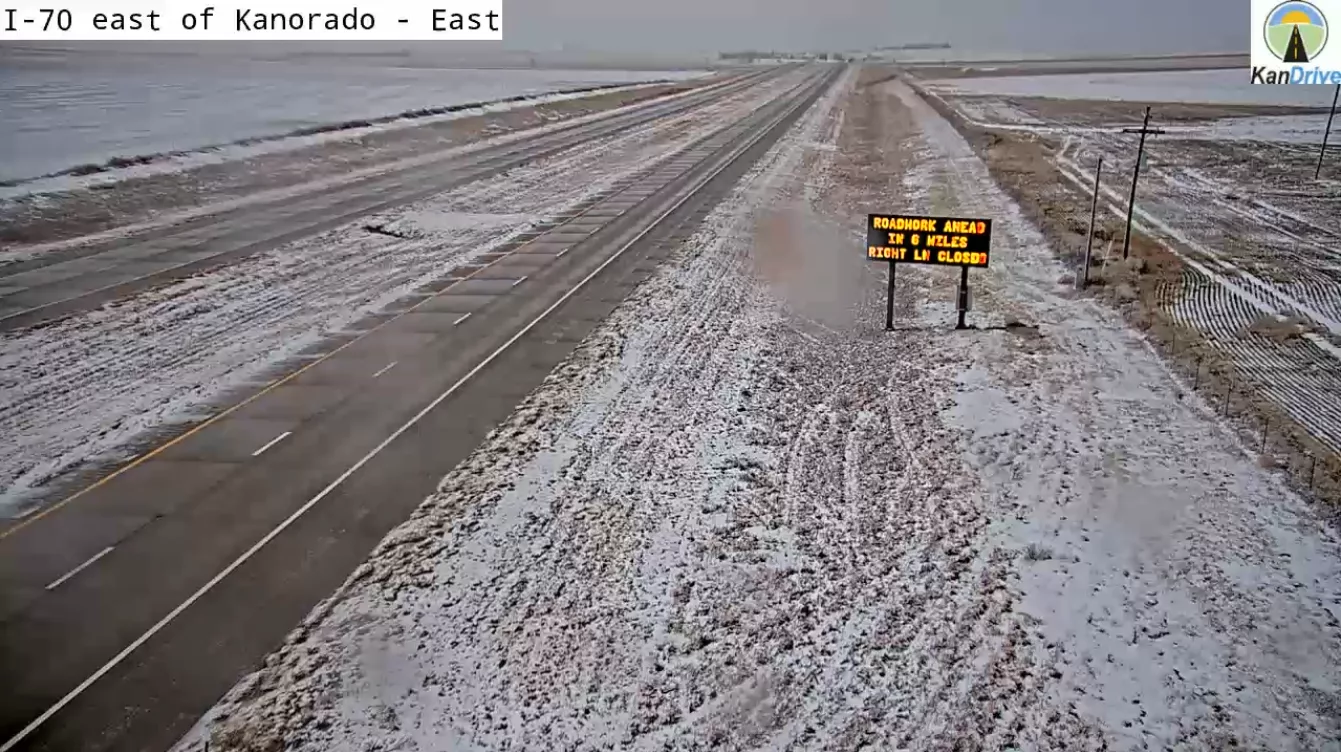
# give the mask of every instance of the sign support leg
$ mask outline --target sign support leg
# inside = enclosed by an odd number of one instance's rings
[[[958,295],[958,321],[956,327],[957,330],[967,329],[965,319],[968,306],[968,266],[961,266],[961,274]]]
[[[896,275],[896,262],[890,259],[889,266],[887,288],[887,301],[886,320],[885,331],[893,331],[893,326],[894,298]]]

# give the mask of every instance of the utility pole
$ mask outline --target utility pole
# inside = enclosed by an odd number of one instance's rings
[[[1319,178],[1332,123],[1335,115],[1338,101],[1338,97],[1341,97],[1341,84],[1338,84],[1334,92],[1334,96],[1329,115],[1315,172],[1315,181]]]
[[[1151,114],[1151,106],[1146,106],[1143,124],[1140,129],[1127,128],[1123,129],[1123,133],[1140,133],[1140,139],[1129,199],[1129,206],[1124,237],[1123,258],[1127,259],[1129,254],[1130,238],[1135,195],[1142,161],[1145,141],[1148,134],[1163,134],[1165,130],[1148,128]]]

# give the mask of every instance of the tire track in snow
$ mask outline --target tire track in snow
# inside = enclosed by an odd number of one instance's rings
[[[1166,151],[1162,159],[1172,166],[1154,170],[1157,179],[1147,187],[1142,204],[1161,216],[1160,228],[1143,228],[1185,249],[1205,265],[1189,264],[1177,286],[1166,285],[1160,294],[1165,310],[1174,320],[1204,334],[1210,344],[1254,382],[1258,392],[1268,398],[1332,452],[1341,452],[1341,404],[1328,396],[1341,393],[1341,369],[1335,368],[1341,350],[1327,338],[1335,336],[1341,319],[1341,269],[1331,261],[1336,251],[1329,243],[1299,243],[1289,228],[1277,228],[1272,218],[1295,214],[1270,204],[1270,178],[1244,174],[1238,185],[1258,188],[1264,197],[1249,199],[1264,208],[1252,210],[1220,198],[1238,190],[1204,175],[1212,166],[1238,174],[1243,165],[1200,165],[1195,169],[1180,166],[1185,159]],[[1258,322],[1287,317],[1295,315],[1321,331],[1288,338],[1272,337],[1253,331]],[[1123,147],[1111,133],[1087,143],[1088,148],[1108,154]],[[1330,231],[1300,218],[1296,230],[1331,237]],[[1060,166],[1076,168],[1075,155],[1058,157]],[[1189,181],[1170,177],[1169,168],[1181,174],[1193,172]],[[1207,206],[1219,207],[1220,211],[1203,211]],[[1187,249],[1190,236],[1198,240]]]
[[[797,143],[819,138],[831,99],[781,144],[752,185],[716,210],[680,257],[645,285],[394,534],[350,583],[219,709],[211,751],[267,746],[348,751],[376,743],[408,750],[449,748],[858,750],[865,748],[1086,750],[1108,742],[1057,690],[1083,671],[1019,606],[1012,575],[1031,576],[1013,549],[998,550],[994,515],[1044,515],[1073,481],[1060,472],[1060,455],[1077,441],[1041,393],[1019,409],[1037,418],[1001,435],[977,437],[949,422],[965,367],[1011,335],[995,333],[958,346],[941,331],[881,332],[883,280],[857,267],[849,236],[795,193],[764,191],[762,178],[805,170],[833,191],[820,191],[844,228],[860,222],[876,177],[838,156],[799,160]],[[1057,270],[1021,224],[1002,236],[1013,259],[1052,279],[1025,299],[1064,321],[1077,313],[1047,295]],[[1043,354],[1020,351],[1000,365],[1009,387],[1026,391],[1040,372],[1052,389],[1120,379],[1108,370],[1087,380],[1057,378]],[[842,150],[869,159],[885,132],[856,138],[884,97],[847,93]],[[794,249],[756,242],[757,217],[783,204],[798,217]],[[1107,401],[1087,405],[1108,422],[1103,438],[1123,448],[1137,446]],[[809,285],[786,286],[788,274],[815,282],[839,266],[833,297],[805,298]],[[1118,369],[1131,357],[1130,342],[1105,335],[1099,345],[1122,344],[1099,362]],[[965,183],[965,195],[997,211],[1006,208],[1000,195]],[[777,275],[751,275],[787,253],[796,265]],[[833,525],[811,511],[816,498],[848,524]],[[967,165],[937,179],[974,181],[977,170]],[[993,467],[1019,506],[995,496]],[[1098,360],[1073,350],[1064,362],[1081,369]],[[1136,715],[1116,693],[1097,702]],[[875,414],[869,430],[854,430],[864,414]],[[986,468],[974,466],[969,448],[985,455]]]
[[[1160,292],[1167,310],[1175,319],[1206,336],[1210,344],[1251,380],[1255,387],[1332,451],[1341,453],[1341,403],[1334,397],[1341,393],[1341,370],[1330,367],[1336,362],[1311,340],[1289,335],[1276,336],[1255,329],[1263,319],[1262,312],[1192,269],[1185,269],[1178,285],[1168,285]]]
[[[1041,324],[1042,339],[1032,344],[985,336],[964,354],[977,364],[958,375],[961,392],[952,418],[969,433],[975,466],[985,477],[1000,518],[994,526],[1004,540],[1030,545],[1037,555],[1020,569],[1024,608],[1038,617],[1037,629],[1057,655],[1061,673],[1054,694],[1103,727],[1110,748],[1216,750],[1247,747],[1288,750],[1333,749],[1341,727],[1341,688],[1335,680],[1341,656],[1341,550],[1335,537],[1302,500],[1263,470],[1198,397],[1189,397],[1153,351],[1128,331],[1113,312],[1085,302],[1067,302],[1055,281],[1061,270],[1039,235],[1020,222],[1014,205],[984,175],[973,185],[954,184],[968,206],[1013,224],[1011,261],[1041,269],[1029,291],[1029,275],[996,272],[991,277]],[[1206,275],[1208,303],[1195,308],[1203,327],[1229,331],[1258,308],[1241,293]],[[965,152],[969,146],[924,104],[927,133],[939,133],[937,159]]]
[[[974,543],[986,521],[955,475],[954,434],[938,424],[934,402],[909,407],[910,437],[929,458],[911,503],[892,503],[882,492],[894,446],[883,431],[853,430],[863,411],[876,412],[891,366],[924,354],[925,341],[861,340],[847,326],[811,327],[750,276],[754,218],[776,194],[756,182],[717,209],[674,267],[650,281],[583,348],[619,353],[585,381],[573,411],[539,409],[577,398],[565,368],[444,485],[409,524],[391,536],[330,611],[274,658],[223,723],[212,750],[281,742],[295,749],[356,749],[372,738],[411,749],[478,747],[684,749],[706,746],[847,749],[903,738],[917,748],[939,749],[972,737],[991,747],[1010,744],[1022,718],[1037,728],[1038,686],[1019,678],[1024,630],[1006,618],[1002,566],[979,557]],[[832,95],[760,167],[765,180],[801,169],[796,141],[822,134]],[[956,370],[952,362],[918,373],[933,391]],[[810,503],[822,496],[844,525],[816,519]],[[794,470],[796,509],[789,509],[782,486]],[[536,453],[520,457],[504,447],[537,444]],[[808,405],[823,405],[801,439]],[[849,442],[859,441],[855,462],[844,461]],[[870,283],[854,291],[868,298],[880,292]],[[852,389],[846,403],[835,386]],[[849,478],[859,492],[842,493]]]

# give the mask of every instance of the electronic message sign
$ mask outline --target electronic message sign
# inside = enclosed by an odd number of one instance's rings
[[[958,312],[957,329],[965,329],[965,314],[969,308],[968,269],[972,267],[985,268],[989,266],[990,254],[991,220],[959,217],[933,217],[913,215],[869,214],[868,219],[866,256],[869,260],[886,261],[889,267],[886,309],[886,330],[893,330],[895,275],[897,263],[906,263],[960,267],[961,271],[957,306]]]
[[[868,220],[867,246],[866,253],[868,259],[894,262],[988,268],[990,253],[991,219],[983,219],[871,214]]]

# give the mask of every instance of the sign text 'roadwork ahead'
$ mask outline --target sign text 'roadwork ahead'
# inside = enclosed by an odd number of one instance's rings
[[[894,262],[973,267],[985,267],[989,266],[991,219],[976,219],[870,214],[868,222],[867,258]]]

